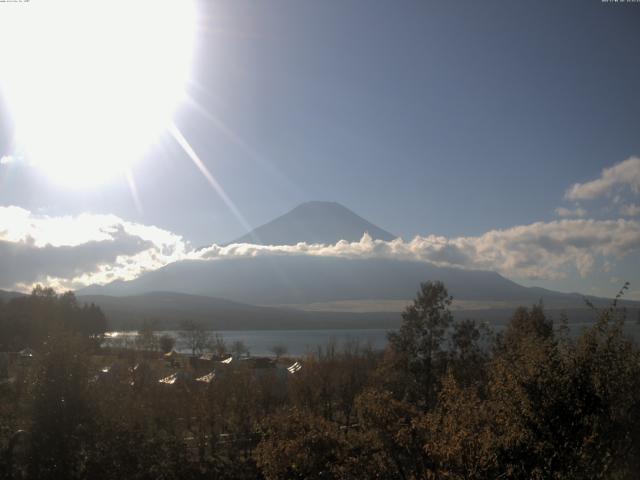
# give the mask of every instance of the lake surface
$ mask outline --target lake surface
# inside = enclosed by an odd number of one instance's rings
[[[236,341],[242,341],[248,348],[251,355],[256,356],[273,356],[272,349],[276,344],[286,347],[288,355],[301,356],[311,353],[316,352],[319,346],[324,348],[330,344],[334,344],[339,348],[343,346],[348,342],[357,342],[364,347],[369,345],[375,350],[383,350],[387,344],[387,333],[393,330],[381,329],[320,329],[315,330],[229,330],[216,332],[230,346]],[[134,347],[138,331],[115,331],[107,333],[105,344],[112,346],[129,346]],[[189,349],[181,337],[179,331],[156,331],[158,336],[165,334],[169,335],[176,339],[176,351],[190,353]],[[625,332],[640,343],[640,327],[636,321],[627,321],[625,325]],[[582,322],[568,325],[571,337],[576,337],[593,324]],[[501,325],[493,325],[493,331],[498,332],[505,327]]]
[[[235,331],[231,330],[217,332],[229,346],[236,341],[241,341],[246,345],[253,356],[273,356],[271,349],[277,345],[285,346],[289,355],[300,356],[317,351],[318,346],[325,347],[334,342],[339,348],[347,342],[358,342],[361,346],[370,345],[375,350],[383,350],[387,345],[387,329],[355,329],[351,330],[339,329],[327,329],[323,330],[244,330]],[[115,346],[134,345],[138,333],[134,331],[119,331],[117,332],[108,332],[105,344]],[[181,338],[179,331],[157,331],[158,335],[168,334],[176,339],[176,350],[185,353],[191,353]]]

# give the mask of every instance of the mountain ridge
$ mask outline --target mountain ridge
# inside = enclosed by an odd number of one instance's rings
[[[531,304],[542,300],[547,307],[584,307],[584,298],[594,299],[598,303],[604,303],[606,299],[552,291],[535,287],[524,287],[494,272],[441,267],[423,262],[388,259],[349,259],[334,257],[291,256],[245,257],[210,260],[187,260],[173,263],[129,281],[118,281],[102,286],[95,285],[79,290],[77,295],[100,294],[115,296],[138,295],[153,291],[165,291],[213,297],[255,305],[281,305],[308,304],[352,300],[405,300],[413,298],[421,282],[431,280],[443,281],[455,299],[469,301],[505,301]]]
[[[144,321],[149,321],[156,330],[179,329],[183,320],[190,320],[198,322],[205,328],[221,331],[230,330],[290,330],[398,328],[401,322],[401,309],[393,311],[358,312],[354,311],[304,310],[283,307],[250,305],[216,298],[170,292],[150,292],[145,294],[120,297],[79,295],[78,300],[83,303],[95,303],[106,313],[111,330],[134,330],[140,328]],[[453,308],[452,312],[455,319],[460,320],[470,318],[497,326],[504,325],[513,314],[517,305],[505,305],[498,307],[459,309]],[[545,308],[551,318],[561,318],[561,314],[566,314],[570,323],[592,322],[595,317],[593,310],[584,307],[578,308],[574,306],[570,308]],[[631,313],[638,313],[640,304],[636,302],[625,302],[635,304]]]
[[[366,232],[374,239],[389,241],[394,240],[396,236],[361,217],[348,208],[336,202],[320,201],[311,201],[300,204],[284,214],[258,227],[228,243],[250,243],[264,245],[294,245],[301,242],[311,243],[334,244],[341,240],[353,242],[359,241]]]
[[[467,302],[516,302],[530,304],[542,300],[546,306],[564,308],[584,308],[584,295],[556,292],[538,287],[524,287],[495,272],[438,266],[432,263],[388,258],[345,258],[334,256],[289,255],[283,254],[251,257],[226,257],[208,260],[185,260],[172,263],[128,281],[115,281],[104,286],[94,285],[79,290],[79,295],[100,294],[120,296],[139,295],[155,291],[165,291],[219,298],[247,304],[272,306],[326,304],[339,305],[344,302],[382,300],[408,300],[414,296],[421,282],[431,280],[443,281],[455,299]],[[373,238],[392,240],[394,235],[378,227],[336,202],[313,201],[301,204],[290,211],[238,238],[233,243],[249,242],[254,243],[288,245],[300,242],[332,244],[340,240],[359,241],[366,232]],[[600,304],[606,300],[588,296]]]

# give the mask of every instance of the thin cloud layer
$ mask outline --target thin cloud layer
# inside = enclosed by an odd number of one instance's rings
[[[630,204],[626,204],[621,206],[619,211],[621,215],[632,217],[640,215],[640,205],[632,203]]]
[[[30,285],[37,282],[60,284],[64,284],[66,280],[89,273],[98,274],[103,268],[108,269],[113,265],[117,264],[119,257],[124,256],[130,257],[152,247],[151,242],[127,234],[122,230],[118,230],[110,240],[90,241],[80,245],[72,246],[56,246],[50,245],[36,246],[35,242],[28,240],[15,242],[5,241],[0,241],[0,285],[7,287],[19,285]]]
[[[579,217],[581,218],[586,216],[588,212],[584,209],[579,207],[572,209],[564,207],[559,207],[555,209],[556,216],[557,215],[564,218],[569,217]]]
[[[193,260],[214,261],[221,258],[250,257],[269,255],[304,255],[346,258],[383,258],[427,262],[438,265],[472,269],[493,270],[514,278],[553,279],[564,277],[573,270],[585,277],[598,261],[606,262],[612,259],[618,259],[640,248],[640,223],[633,220],[608,220],[602,221],[578,219],[543,222],[501,230],[493,230],[479,236],[449,238],[435,235],[419,236],[408,242],[399,238],[392,241],[373,240],[367,233],[359,242],[338,241],[335,245],[307,244],[269,246],[248,244],[214,245],[196,251],[179,236],[156,227],[126,222],[113,215],[83,215],[76,217],[41,217],[16,207],[0,207],[0,288],[26,289],[39,282],[61,288],[77,288],[95,283],[103,284],[115,280],[127,280],[179,260]],[[22,219],[13,226],[6,221],[11,218]],[[62,234],[61,228],[70,230]]]
[[[0,207],[0,288],[26,290],[36,283],[42,283],[58,288],[76,288],[93,283],[104,283],[118,279],[131,279],[150,269],[158,268],[186,256],[190,247],[180,236],[156,227],[127,222],[114,215],[87,215],[55,217],[38,215],[17,206]]]
[[[585,183],[577,183],[567,190],[565,194],[565,198],[572,201],[587,200],[591,200],[605,196],[610,196],[616,193],[618,190],[628,188],[635,194],[640,194],[640,158],[636,157],[630,157],[630,158],[611,167],[603,170],[599,178]]]
[[[358,242],[341,241],[333,245],[299,243],[292,246],[268,246],[248,244],[235,244],[222,247],[214,245],[199,252],[200,259],[208,259],[270,255],[307,255],[352,258],[390,258],[429,262],[437,265],[473,269],[494,270],[511,277],[537,279],[550,279],[563,278],[574,268],[583,278],[590,272],[598,260],[613,258],[617,259],[640,248],[640,223],[629,220],[611,220],[601,221],[576,219],[550,222],[542,222],[500,230],[492,230],[480,236],[449,238],[435,235],[419,236],[408,242],[398,239],[391,241],[374,240],[367,234]]]
[[[608,271],[610,265],[633,252],[640,250],[640,222],[631,218],[602,220],[586,219],[587,211],[578,206],[571,209],[559,206],[555,213],[561,217],[577,217],[548,222],[540,222],[499,230],[492,230],[481,235],[451,238],[437,235],[418,236],[408,242],[399,238],[391,241],[374,240],[366,233],[359,242],[340,241],[333,245],[300,243],[296,245],[257,245],[244,243],[195,249],[179,235],[157,227],[126,221],[114,215],[43,216],[15,206],[0,207],[0,288],[27,290],[37,282],[60,288],[78,288],[92,284],[103,284],[116,280],[131,280],[146,272],[180,260],[214,261],[221,258],[248,257],[271,255],[302,255],[347,258],[383,258],[427,262],[442,266],[496,271],[511,278],[528,279],[558,279],[576,273],[585,278],[598,264],[603,271]],[[640,158],[633,157],[604,171],[599,179],[582,184],[576,184],[567,191],[566,198],[573,200],[592,199],[603,195],[611,197],[619,214],[630,218],[640,214],[640,205],[620,200],[621,188],[636,194],[640,191]]]

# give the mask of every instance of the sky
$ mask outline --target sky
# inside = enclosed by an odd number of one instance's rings
[[[172,120],[224,194],[206,179],[167,129],[130,168],[137,194],[133,195],[125,174],[92,186],[59,184],[20,157],[8,98],[0,94],[0,231],[5,248],[39,260],[30,276],[5,275],[0,288],[24,287],[47,278],[67,285],[139,275],[125,259],[145,257],[144,270],[194,254],[193,247],[227,242],[308,200],[336,201],[403,239],[401,246],[367,249],[366,244],[350,247],[352,252],[407,251],[425,261],[442,261],[442,252],[454,252],[444,263],[470,268],[490,268],[524,284],[601,295],[613,295],[626,279],[632,283],[630,296],[640,299],[640,106],[640,4],[591,1],[480,2],[382,1],[221,0],[196,2],[197,25],[186,100],[179,105]],[[87,261],[71,268],[46,271],[48,248],[57,259],[62,250],[84,247]],[[60,222],[70,222],[71,241],[51,232]],[[28,226],[17,232],[18,219]],[[436,259],[429,254],[434,248],[441,253]]]

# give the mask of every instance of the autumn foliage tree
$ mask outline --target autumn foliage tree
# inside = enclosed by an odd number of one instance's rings
[[[617,299],[607,308],[594,310],[594,323],[573,337],[548,315],[541,304],[516,309],[502,332],[495,334],[473,320],[454,321],[450,309],[453,301],[442,283],[426,281],[404,314],[400,329],[390,335],[387,350],[381,353],[351,341],[341,346],[333,342],[297,360],[303,368],[291,372],[280,363],[241,357],[212,367],[208,383],[196,381],[195,363],[179,373],[176,384],[159,383],[157,378],[179,368],[162,362],[161,353],[125,351],[105,357],[86,330],[75,327],[61,312],[82,314],[83,310],[71,295],[61,296],[39,289],[27,300],[0,307],[3,321],[26,318],[22,338],[40,339],[39,354],[18,381],[0,384],[0,473],[3,477],[93,479],[256,479],[474,479],[635,479],[640,468],[640,350],[625,328],[626,316]],[[105,370],[101,368],[107,359],[113,364]],[[47,317],[53,323],[44,329]]]
[[[422,405],[426,408],[432,405],[436,395],[438,379],[444,364],[445,352],[443,348],[446,334],[454,319],[449,308],[453,300],[442,282],[426,282],[421,284],[414,302],[406,308],[402,315],[402,323],[399,330],[389,334],[389,347],[388,356],[390,370],[384,374],[397,378],[394,392],[411,402]]]

